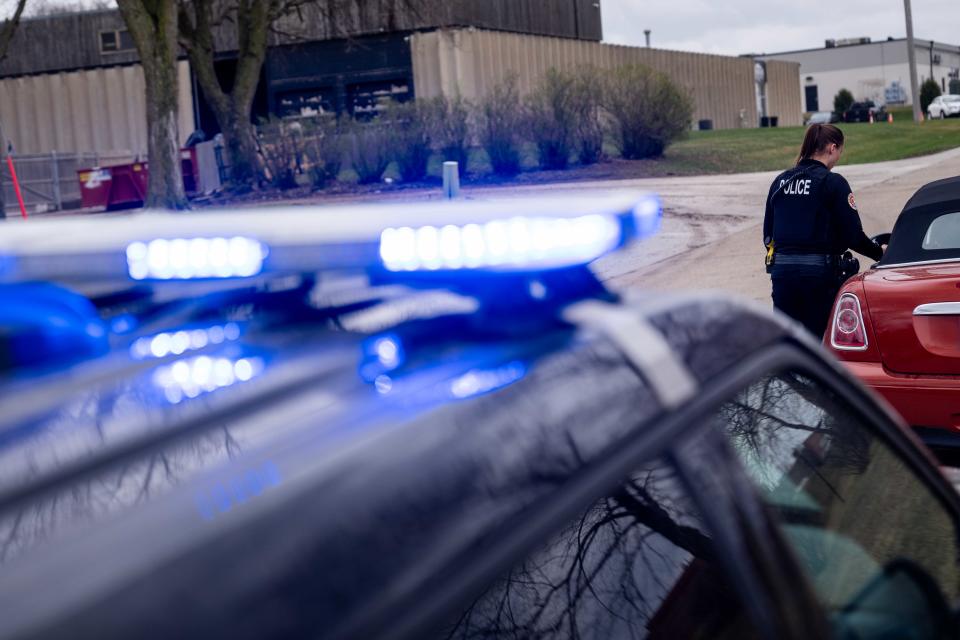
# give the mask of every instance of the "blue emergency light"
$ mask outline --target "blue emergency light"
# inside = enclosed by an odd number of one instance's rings
[[[195,398],[202,394],[249,381],[263,371],[264,365],[263,359],[254,357],[236,358],[201,356],[181,359],[171,364],[158,367],[153,374],[153,383],[169,402],[177,404],[183,400]]]
[[[176,331],[162,332],[153,335],[137,338],[130,347],[130,353],[135,359],[162,358],[172,355],[180,355],[188,351],[200,350],[209,346],[237,340],[241,334],[240,326],[236,323],[230,322],[225,324],[206,327],[182,328]]]
[[[603,197],[524,198],[484,201],[449,201],[351,206],[282,208],[178,214],[151,212],[122,215],[112,214],[71,219],[41,220],[6,225],[0,238],[0,282],[39,280],[63,282],[173,282],[247,279],[269,274],[310,273],[338,270],[383,270],[397,274],[448,271],[535,272],[586,264],[633,240],[651,235],[659,226],[662,208],[656,196],[630,193]]]
[[[0,317],[0,330],[9,329],[4,347],[12,366],[21,366],[29,357],[39,363],[80,359],[108,351],[108,336],[135,332],[138,318],[126,315],[103,324],[94,306],[67,289],[22,288],[31,282],[56,283],[77,289],[110,291],[140,290],[157,300],[189,299],[193,295],[192,283],[241,282],[290,275],[312,279],[318,274],[364,274],[370,283],[457,290],[492,306],[505,304],[520,316],[533,309],[547,309],[602,290],[595,278],[576,273],[582,267],[629,242],[652,235],[660,224],[661,206],[658,197],[641,193],[622,193],[599,197],[572,196],[323,207],[290,207],[176,214],[149,212],[7,222],[0,233],[0,299],[8,308]],[[257,360],[209,360],[188,353],[240,338],[239,325],[222,322],[212,327],[188,326],[133,338],[129,353],[137,360],[185,356],[171,368],[160,368],[155,381],[171,402],[240,382],[257,373]],[[364,377],[375,379],[404,366],[406,344],[396,336],[381,337],[370,345]],[[451,394],[469,396],[493,387],[516,371],[469,375]],[[80,298],[85,306],[77,313],[74,298]]]
[[[155,279],[159,280],[213,278],[240,278],[253,276],[260,273],[266,253],[264,246],[256,240],[239,236],[232,237],[155,239],[147,243],[139,241],[131,243],[125,248],[129,276],[135,280]]]

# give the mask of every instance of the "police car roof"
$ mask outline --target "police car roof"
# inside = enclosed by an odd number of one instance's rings
[[[298,334],[281,350],[288,359],[299,349],[296,365],[279,357],[248,389],[210,398],[139,433],[157,434],[188,424],[178,439],[152,438],[149,448],[132,448],[128,427],[150,413],[130,415],[121,380],[111,380],[94,391],[83,380],[52,402],[58,413],[92,401],[89,434],[72,434],[73,458],[56,447],[48,454],[57,464],[26,482],[7,473],[0,494],[0,515],[59,513],[46,521],[52,530],[25,526],[0,574],[0,628],[4,635],[37,632],[151,637],[198,633],[198,627],[269,634],[283,621],[259,615],[264,589],[275,583],[310,590],[309,604],[290,613],[301,629],[322,628],[355,637],[380,624],[379,597],[414,565],[422,576],[449,560],[443,552],[482,532],[491,496],[535,497],[546,473],[571,474],[608,454],[622,439],[663,417],[654,368],[639,373],[617,344],[589,329],[576,340],[560,327],[531,339],[483,341],[471,352],[469,339],[448,338],[455,348],[431,353],[431,365],[383,393],[358,388],[355,368],[345,355],[362,344],[357,336],[332,336],[326,359]],[[699,392],[725,376],[748,356],[797,333],[765,310],[719,298],[654,296],[620,305],[650,325],[696,380]],[[491,381],[489,392],[451,397],[451,384],[506,370],[506,384]],[[372,535],[362,550],[351,545],[352,532],[375,532],[385,526],[384,535]],[[414,538],[389,530],[403,525],[417,528]],[[92,565],[99,568],[82,581],[68,579]],[[452,546],[445,523],[462,525]],[[185,590],[201,589],[203,597],[180,599]],[[124,415],[125,420],[102,420],[104,410]],[[110,509],[97,509],[106,490]],[[513,455],[503,456],[504,442],[512,442]],[[323,570],[304,573],[294,568],[309,565]],[[102,459],[94,474],[81,470]],[[76,496],[93,496],[90,503],[75,503]],[[176,600],[177,616],[168,614]]]
[[[0,382],[0,518],[30,520],[16,530],[0,561],[0,635],[180,636],[216,628],[219,635],[272,635],[284,621],[260,616],[274,586],[285,584],[313,596],[283,618],[309,628],[369,638],[364,626],[379,620],[378,600],[397,579],[424,576],[451,559],[442,555],[484,528],[491,496],[536,497],[537,493],[511,484],[543,479],[529,465],[571,462],[562,473],[573,473],[617,449],[624,438],[655,427],[665,415],[689,409],[743,360],[789,337],[814,346],[767,310],[723,298],[642,296],[628,301],[576,280],[589,275],[581,263],[557,281],[493,275],[478,307],[459,306],[468,296],[454,296],[432,311],[414,294],[375,295],[357,304],[304,305],[301,285],[284,281],[208,300],[183,294],[186,312],[147,317],[149,330],[116,336],[111,353],[49,375]],[[96,239],[96,219],[72,224],[106,255],[146,238],[241,229],[276,248],[317,232],[311,251],[336,236],[341,246],[358,237],[369,243],[371,229],[343,219],[332,232],[299,228],[300,211],[271,216],[259,211],[243,226],[218,213],[197,217],[147,215],[117,220],[109,237]],[[47,238],[24,225],[0,252],[19,260],[51,255],[69,258],[74,243]],[[444,203],[419,220],[420,205],[408,205],[397,221],[376,206],[377,231],[385,224],[438,226],[437,212],[451,209]],[[356,316],[388,311],[413,299],[414,320],[397,314],[368,330],[343,331]],[[455,219],[468,225],[503,219],[507,210],[483,204]],[[517,212],[596,216],[597,202],[576,210],[566,201]],[[529,304],[518,312],[485,309],[521,289]],[[603,213],[636,221],[638,203],[623,200]],[[570,296],[552,302],[553,290],[569,286],[566,275],[575,281]],[[447,292],[452,284],[447,277],[419,283]],[[374,532],[362,550],[352,543],[357,531]],[[394,530],[402,522],[418,532],[412,539]],[[91,267],[102,276],[116,263]],[[504,442],[515,444],[514,455],[504,455]]]

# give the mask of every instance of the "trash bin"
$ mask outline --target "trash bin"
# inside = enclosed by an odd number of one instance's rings
[[[777,127],[778,125],[778,117],[776,116],[772,116],[769,118],[770,126],[771,127]]]
[[[760,126],[765,128],[770,126],[770,118],[766,116],[762,116],[760,120]]]
[[[698,127],[700,131],[709,130],[713,130],[713,123],[711,119],[701,119],[698,123]]]

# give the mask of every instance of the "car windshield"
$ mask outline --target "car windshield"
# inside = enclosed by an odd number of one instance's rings
[[[960,102],[960,95],[949,95],[943,97],[943,101],[953,103]]]

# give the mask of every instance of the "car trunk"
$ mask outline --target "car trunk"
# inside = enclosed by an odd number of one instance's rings
[[[869,316],[883,363],[891,371],[909,374],[935,374],[960,375],[960,263],[884,269],[877,269],[865,274],[863,281]]]

